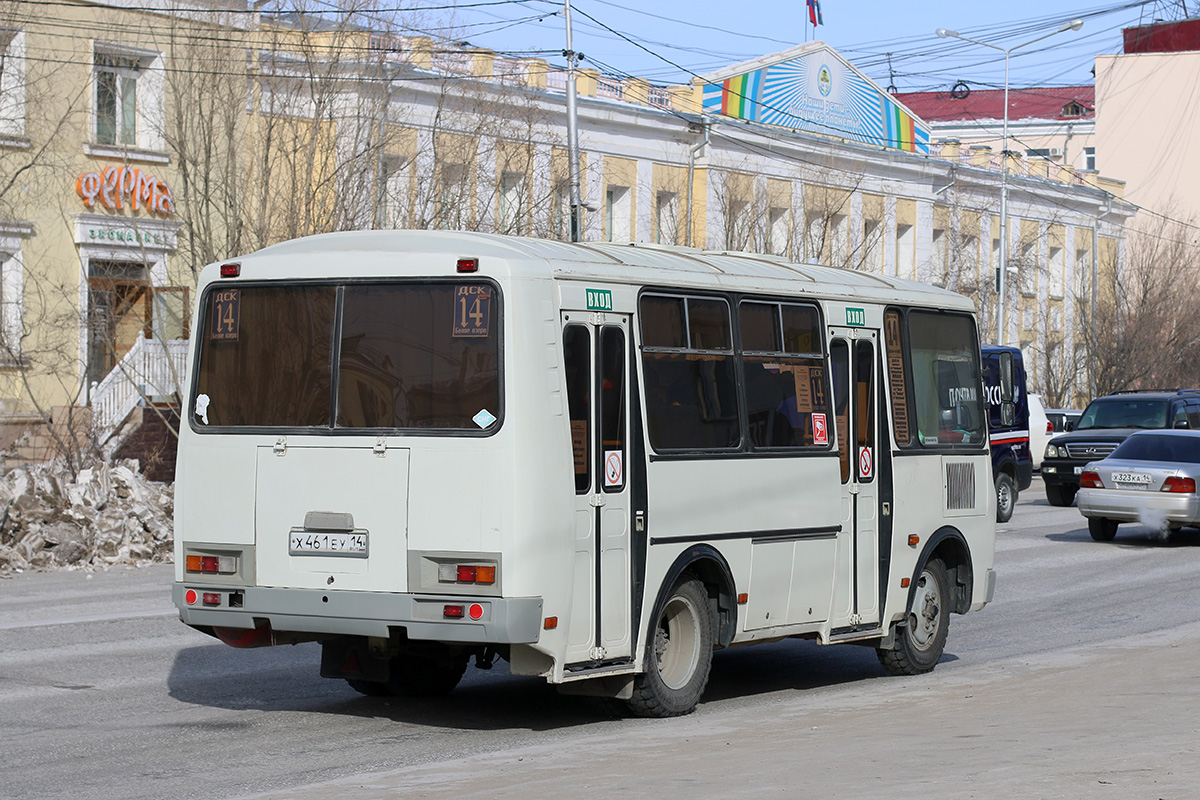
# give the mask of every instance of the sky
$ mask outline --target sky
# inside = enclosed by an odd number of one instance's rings
[[[1094,55],[1120,52],[1122,28],[1200,13],[1200,2],[1133,2],[1085,5],[1079,0],[1009,0],[1003,3],[907,3],[889,0],[820,0],[823,25],[810,25],[805,0],[750,0],[741,4],[711,0],[572,0],[573,46],[584,58],[582,65],[616,76],[634,75],[659,85],[684,83],[696,76],[816,39],[829,44],[881,86],[903,92],[945,90],[961,80],[974,89],[1004,88],[1004,54],[980,45],[934,35],[941,27],[1004,49],[1014,48],[1010,58],[1010,87],[1091,84]],[[565,38],[563,3],[550,0],[430,0],[419,27],[473,45],[515,55],[534,55],[562,67]],[[1053,32],[1075,17],[1085,21],[1080,31],[1066,31],[1029,45],[1030,40]]]

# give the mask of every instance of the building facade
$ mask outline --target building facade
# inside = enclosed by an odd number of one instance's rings
[[[242,7],[210,3],[153,14],[99,1],[64,7],[68,26],[18,1],[0,22],[0,168],[0,260],[0,298],[5,358],[0,367],[0,407],[12,422],[42,418],[54,407],[91,408],[106,436],[139,401],[176,391],[182,369],[171,350],[187,335],[190,289],[199,266],[295,236],[368,227],[454,228],[566,239],[569,223],[564,72],[536,59],[518,59],[304,17],[263,17]],[[656,87],[635,78],[615,79],[587,69],[578,71],[584,240],[690,245],[721,250],[752,250],[951,287],[976,301],[985,340],[1022,344],[1041,387],[1071,399],[1086,392],[1086,360],[1079,331],[1088,323],[1098,285],[1120,262],[1129,207],[1120,200],[1121,183],[1055,165],[1004,174],[995,149],[938,141],[927,124],[820,41],[715,73],[688,86]],[[1008,236],[1008,281],[1003,328],[997,318],[996,277],[1000,236]],[[1008,232],[1000,233],[1001,183],[1009,187]]]

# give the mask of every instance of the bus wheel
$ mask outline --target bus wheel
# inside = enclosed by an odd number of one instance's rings
[[[1119,522],[1110,519],[1098,518],[1089,518],[1088,523],[1089,533],[1094,540],[1100,542],[1107,542],[1112,541],[1115,537]]]
[[[703,584],[695,578],[686,578],[674,587],[659,613],[645,670],[635,678],[632,698],[627,702],[634,714],[644,717],[668,717],[684,715],[693,711],[704,691],[710,672],[714,640],[714,625],[707,592]]]
[[[450,693],[460,682],[465,672],[469,658],[468,654],[440,653],[436,654],[416,653],[401,653],[392,660],[390,677],[387,684],[391,694],[409,697],[439,697]]]
[[[366,680],[361,679],[347,678],[347,684],[353,689],[361,694],[372,697],[385,696],[391,693],[387,684],[383,682]]]
[[[946,568],[940,560],[932,559],[924,566],[912,593],[907,622],[897,629],[894,650],[877,649],[877,654],[885,670],[894,675],[913,675],[931,671],[942,657],[948,632],[950,608],[950,585]]]
[[[1017,499],[1018,493],[1014,479],[1008,473],[1000,473],[996,478],[997,510],[996,521],[1002,523],[1007,522],[1011,519]]]

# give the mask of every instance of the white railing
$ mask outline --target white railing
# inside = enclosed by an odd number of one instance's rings
[[[164,342],[139,336],[132,347],[108,375],[91,387],[91,405],[100,441],[107,439],[145,397],[168,396],[182,391],[186,364],[187,340],[169,340]]]
[[[655,87],[651,86],[648,92],[648,103],[653,106],[667,108],[671,108],[671,94],[669,89],[662,87]]]
[[[603,77],[598,77],[597,82],[596,96],[601,97],[620,100],[624,99],[624,87],[621,81],[614,79]]]

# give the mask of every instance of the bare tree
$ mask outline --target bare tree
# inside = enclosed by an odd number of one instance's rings
[[[1097,317],[1093,317],[1087,298],[1081,298],[1079,313],[1083,319],[1091,376],[1098,395],[1122,389],[1200,387],[1200,317],[1192,312],[1192,294],[1200,276],[1200,238],[1194,225],[1161,216],[1143,216],[1129,235],[1125,264],[1120,270],[1115,260],[1115,249],[1110,249],[1101,267]]]

